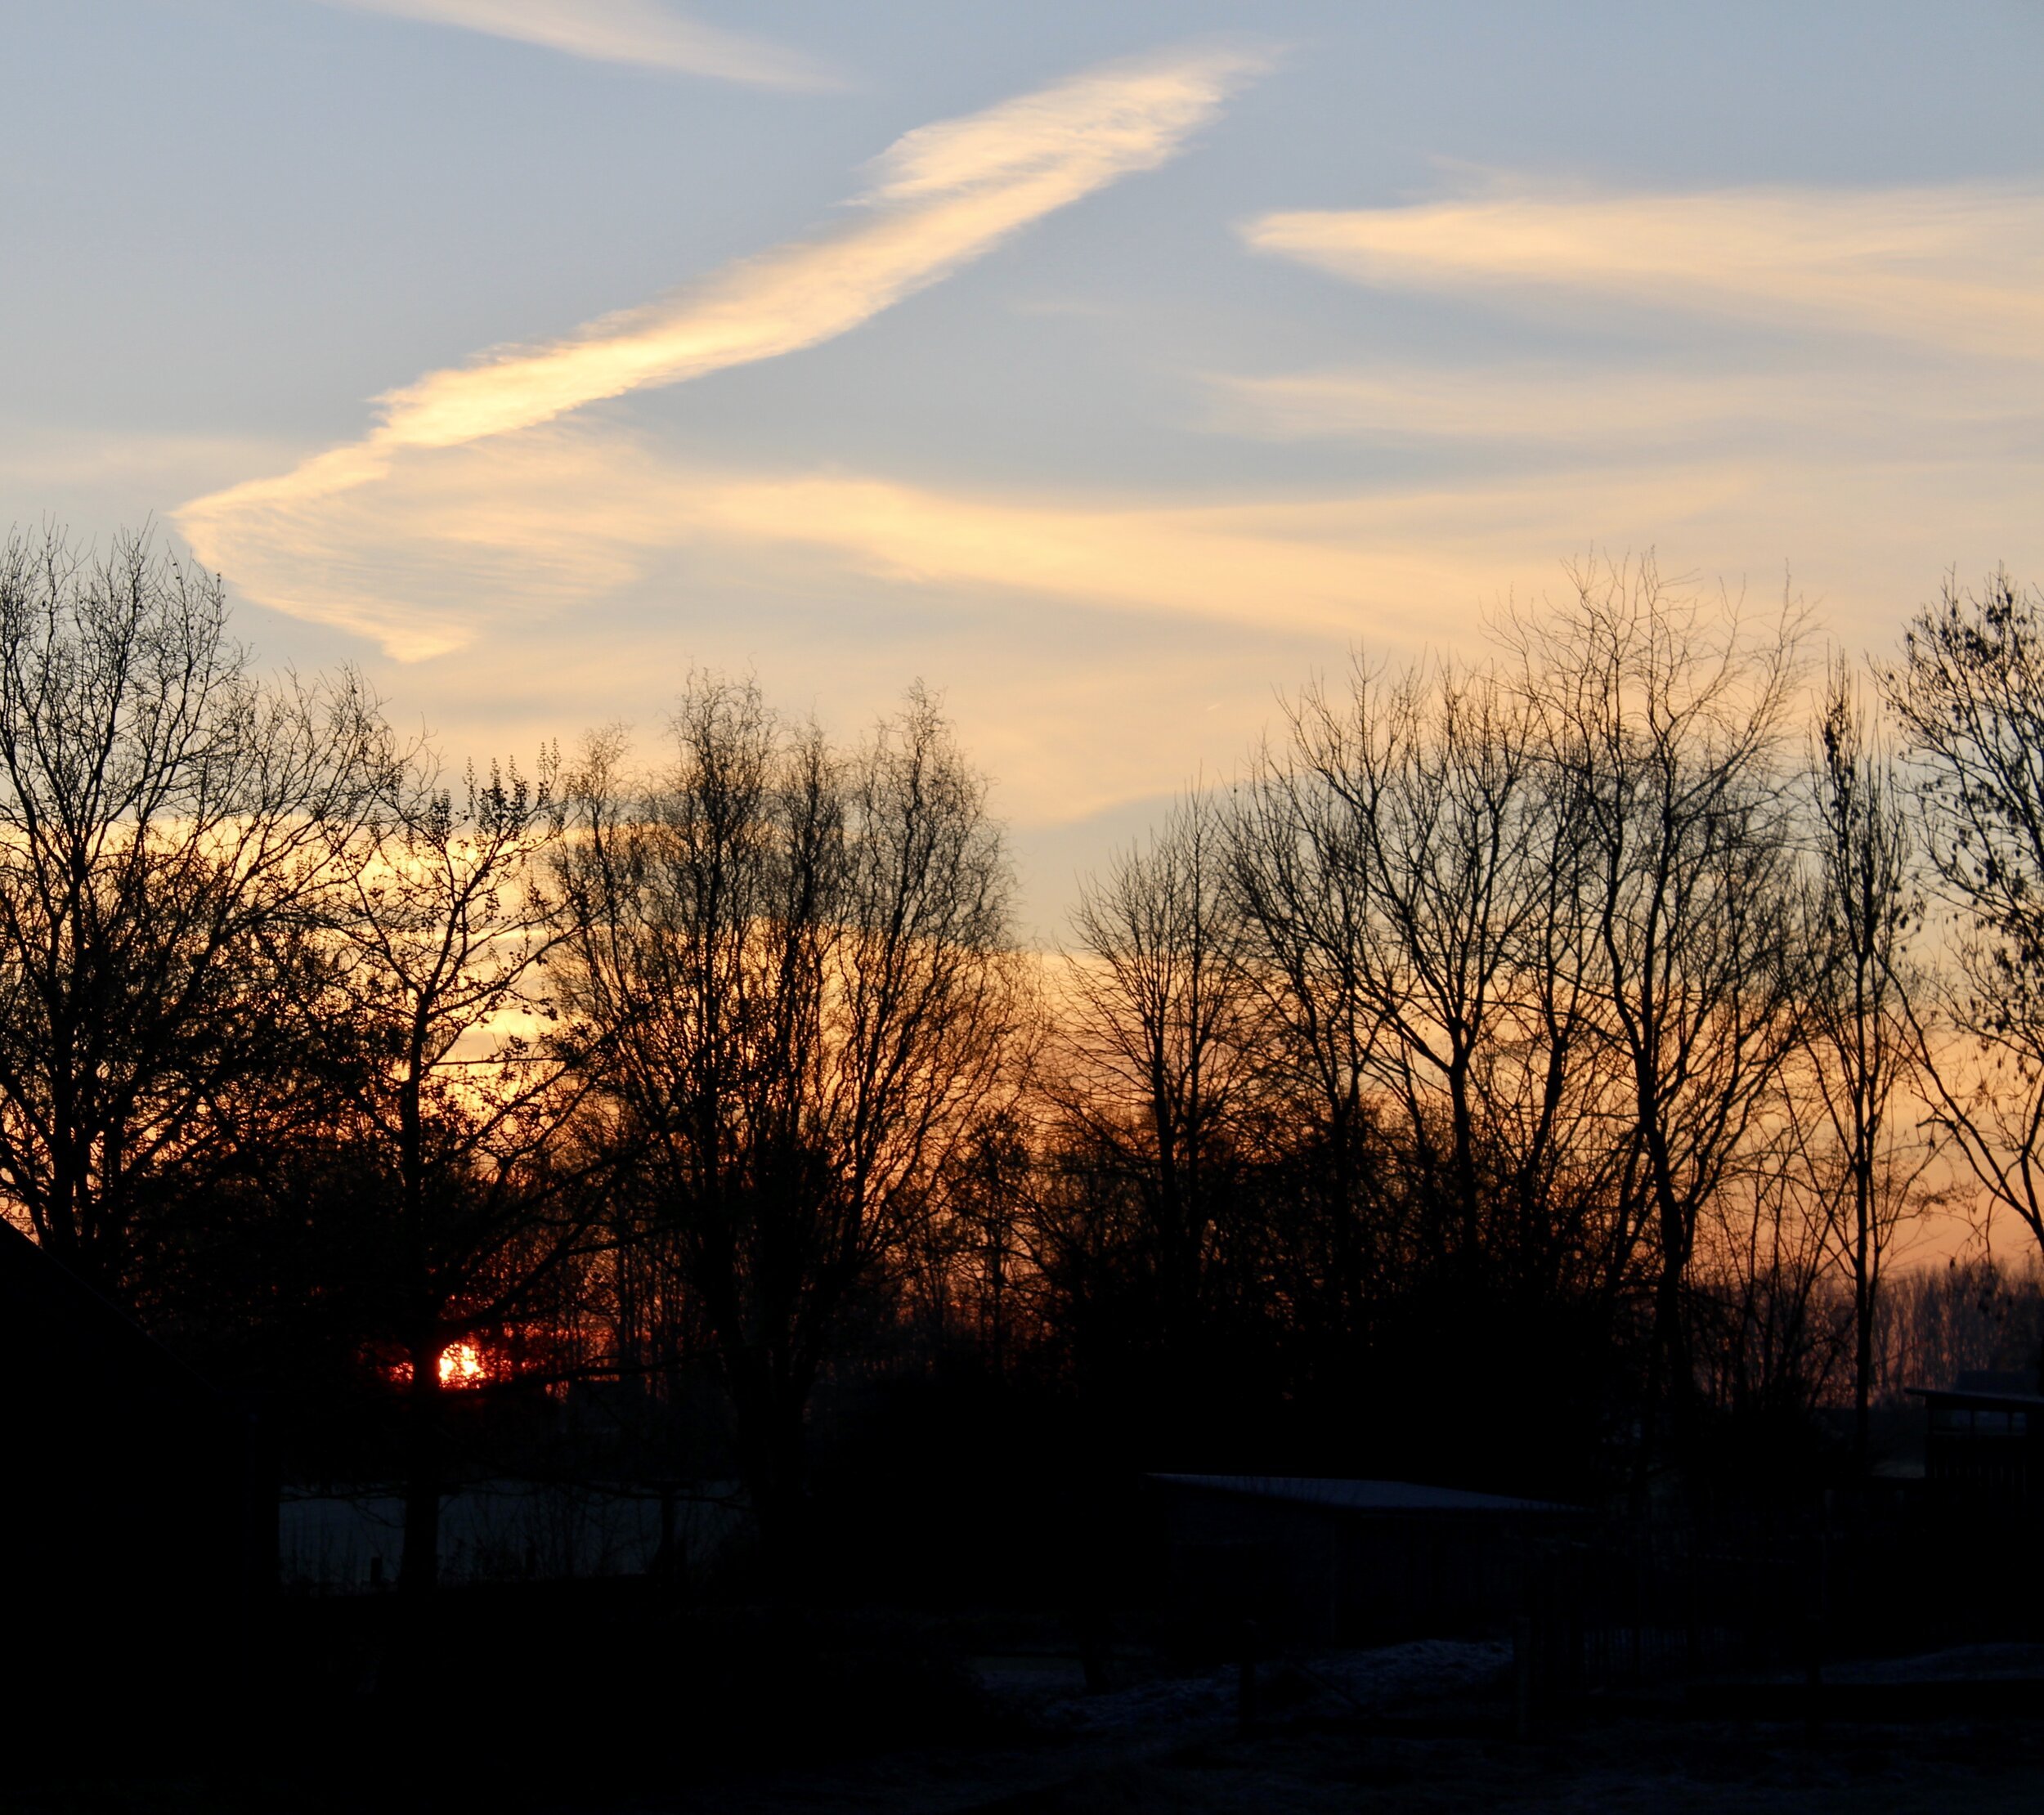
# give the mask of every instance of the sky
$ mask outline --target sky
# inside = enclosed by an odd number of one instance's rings
[[[1230,773],[1293,688],[1351,659],[1480,650],[1486,613],[1562,588],[1568,560],[1653,551],[1663,571],[1771,601],[1791,587],[1846,648],[1885,648],[1948,572],[2044,580],[2044,6],[1837,4],[1168,3],[602,0],[0,0],[13,80],[1,116],[0,521],[98,544],[138,524],[225,576],[240,632],[266,662],[363,667],[402,723],[429,726],[458,762],[625,723],[648,756],[689,670],[753,671],[777,703],[853,737],[918,679],[942,694],[1012,834],[1025,930],[1054,939],[1074,885],[1190,782]]]

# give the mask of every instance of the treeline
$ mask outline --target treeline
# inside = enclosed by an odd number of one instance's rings
[[[229,634],[220,586],[128,540],[101,561],[17,537],[0,558],[0,1193],[49,1252],[226,1379],[266,1392],[285,1424],[316,1405],[401,1407],[410,1583],[429,1584],[462,1375],[534,1405],[600,1397],[649,1478],[690,1468],[675,1432],[709,1405],[770,1554],[804,1548],[819,1408],[889,1383],[949,1381],[962,1445],[1001,1432],[1038,1463],[1394,1474],[1580,1495],[1716,1477],[1804,1477],[1827,1464],[1812,1414],[1849,1407],[1846,1452],[1864,1463],[1902,1328],[1957,1328],[1885,1309],[1911,1224],[1936,1201],[2044,1229],[2044,664],[2037,598],[2000,577],[1923,611],[1892,661],[1815,670],[1798,612],[1752,615],[1663,584],[1651,566],[1582,570],[1565,601],[1508,615],[1482,662],[1431,661],[1307,686],[1231,785],[1197,793],[1083,889],[1065,952],[1020,948],[1001,830],[935,701],[920,692],[852,744],[773,711],[751,683],[693,676],[653,757],[605,733],[574,755],[450,775],[351,676],[261,678]]]

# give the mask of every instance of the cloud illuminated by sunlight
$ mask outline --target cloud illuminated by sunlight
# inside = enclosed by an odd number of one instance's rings
[[[1225,54],[1087,77],[966,119],[909,133],[878,161],[879,182],[858,200],[876,211],[866,225],[750,258],[670,301],[606,317],[562,343],[498,353],[471,367],[436,372],[383,398],[385,421],[368,446],[442,447],[536,424],[588,403],[796,351],[838,336],[978,257],[1018,230],[1123,176],[1162,164],[1213,114],[1248,66],[1239,54]]]
[[[1939,443],[1979,455],[1983,436],[2028,436],[2044,405],[2044,374],[1997,363],[1920,365],[1889,359],[1876,383],[1862,365],[1679,373],[1586,361],[1447,366],[1400,365],[1209,379],[1217,429],[1275,441],[1333,438],[1398,444],[1434,441],[1535,445],[1594,451],[1624,445],[1637,451],[1736,441],[1750,448],[1757,437],[1795,434],[1831,445],[1905,444],[1920,456]]]
[[[1413,206],[1268,213],[1244,229],[1247,243],[1372,286],[1531,298],[1565,293],[1784,325],[1876,334],[1955,352],[2044,358],[2044,195],[2033,189],[1976,186],[1849,190],[1760,187],[1683,194],[1570,192],[1501,184],[1475,195]]]
[[[1767,598],[1782,586],[1785,560],[1837,633],[1858,637],[1921,568],[1925,520],[1948,546],[2034,567],[2038,540],[2023,510],[2044,480],[2036,456],[1919,463],[1727,454],[1639,463],[1625,453],[1478,478],[1463,473],[1287,498],[1100,496],[1096,489],[1024,492],[869,473],[740,470],[676,458],[609,422],[562,423],[526,433],[399,456],[388,480],[337,496],[294,525],[294,540],[257,544],[250,587],[437,662],[424,678],[439,725],[489,749],[622,716],[654,725],[689,666],[762,667],[777,695],[857,715],[918,672],[951,692],[975,749],[1002,779],[1003,810],[1042,823],[1177,785],[1191,762],[1230,763],[1270,710],[1271,685],[1294,681],[1360,639],[1379,655],[1471,644],[1490,606],[1553,584],[1564,556],[1659,546],[1670,573],[1699,571]]]
[[[561,426],[451,449],[401,452],[378,480],[241,518],[238,585],[266,603],[375,638],[401,660],[428,657],[464,647],[486,626],[541,618],[631,585],[666,551],[684,547],[736,550],[743,563],[787,558],[921,589],[1046,597],[1100,610],[1346,638],[1364,625],[1423,639],[1441,606],[1508,585],[1529,549],[1546,562],[1556,523],[1571,523],[1562,544],[1607,522],[1670,525],[1741,483],[1736,476],[1691,468],[1661,477],[1608,473],[1598,482],[1599,525],[1575,525],[1581,474],[1493,486],[1422,488],[1294,500],[1221,500],[1172,504],[976,493],[849,474],[737,474],[667,461],[633,437]]]
[[[329,0],[329,4],[432,24],[448,25],[549,48],[584,58],[715,78],[745,84],[783,88],[818,88],[837,85],[821,67],[797,52],[690,20],[652,0]]]
[[[1018,230],[1127,174],[1157,167],[1173,155],[1264,60],[1242,49],[1208,49],[1096,70],[966,118],[926,126],[906,135],[878,160],[857,224],[741,262],[666,301],[605,317],[558,342],[489,353],[471,366],[438,370],[382,397],[382,423],[361,441],[319,454],[284,476],[249,482],[192,502],[175,514],[200,560],[227,572],[254,597],[289,611],[306,611],[309,590],[258,577],[292,562],[294,546],[321,535],[307,514],[388,475],[401,455],[449,448],[537,427],[590,403],[809,347],[840,335],[985,253]],[[443,630],[384,634],[392,654],[421,654],[442,646]]]

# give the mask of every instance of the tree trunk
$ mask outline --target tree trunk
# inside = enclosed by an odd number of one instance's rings
[[[778,1592],[792,1587],[799,1579],[807,1545],[804,1508],[804,1414],[807,1395],[797,1387],[760,1379],[733,1393],[741,1467],[759,1538],[763,1571],[770,1587]]]
[[[443,1466],[442,1400],[444,1392],[439,1370],[441,1346],[437,1333],[416,1340],[411,1348],[412,1376],[407,1400],[407,1470],[405,1502],[404,1544],[399,1575],[400,1592],[414,1596],[429,1593],[437,1584]]]
[[[1865,1218],[1862,1217],[1862,1244],[1855,1279],[1854,1459],[1856,1473],[1863,1479],[1869,1466],[1871,1443],[1870,1416],[1871,1384],[1873,1365],[1873,1335],[1874,1307],[1872,1283],[1868,1276],[1865,1251]]]

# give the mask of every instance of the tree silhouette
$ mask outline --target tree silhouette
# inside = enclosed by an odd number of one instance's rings
[[[56,540],[15,537],[0,553],[0,1190],[49,1252],[101,1291],[132,1300],[148,1206],[179,1191],[188,1196],[232,1163],[239,1127],[228,1102],[285,1065],[317,970],[314,940],[335,878],[335,856],[358,827],[387,760],[387,738],[374,704],[353,676],[261,683],[228,634],[218,582],[188,571],[132,536],[94,562]]]
[[[577,836],[564,849],[561,873],[582,928],[566,989],[589,1031],[589,1063],[630,1144],[631,1188],[648,1207],[652,1235],[670,1253],[734,1414],[740,1465],[768,1552],[783,1562],[797,1549],[804,1493],[803,1423],[817,1378],[845,1340],[848,1313],[929,1210],[934,1179],[998,1081],[1016,997],[1006,936],[1007,866],[978,779],[962,762],[935,706],[920,693],[851,754],[834,751],[815,728],[782,724],[751,684],[697,678],[674,719],[671,763],[643,782],[625,778],[616,741],[595,743],[576,782]]]
[[[554,764],[544,761],[536,782],[512,770],[468,774],[459,794],[443,784],[429,755],[418,752],[389,778],[352,840],[337,845],[343,902],[334,919],[329,1021],[348,1051],[341,1131],[372,1170],[378,1188],[365,1194],[344,1239],[364,1312],[399,1346],[409,1374],[406,1527],[400,1586],[417,1592],[435,1583],[444,1470],[442,1360],[450,1344],[497,1333],[576,1255],[597,1211],[563,1132],[587,1090],[545,1035],[551,1008],[541,972],[577,930],[566,906],[546,891],[565,828]]]

